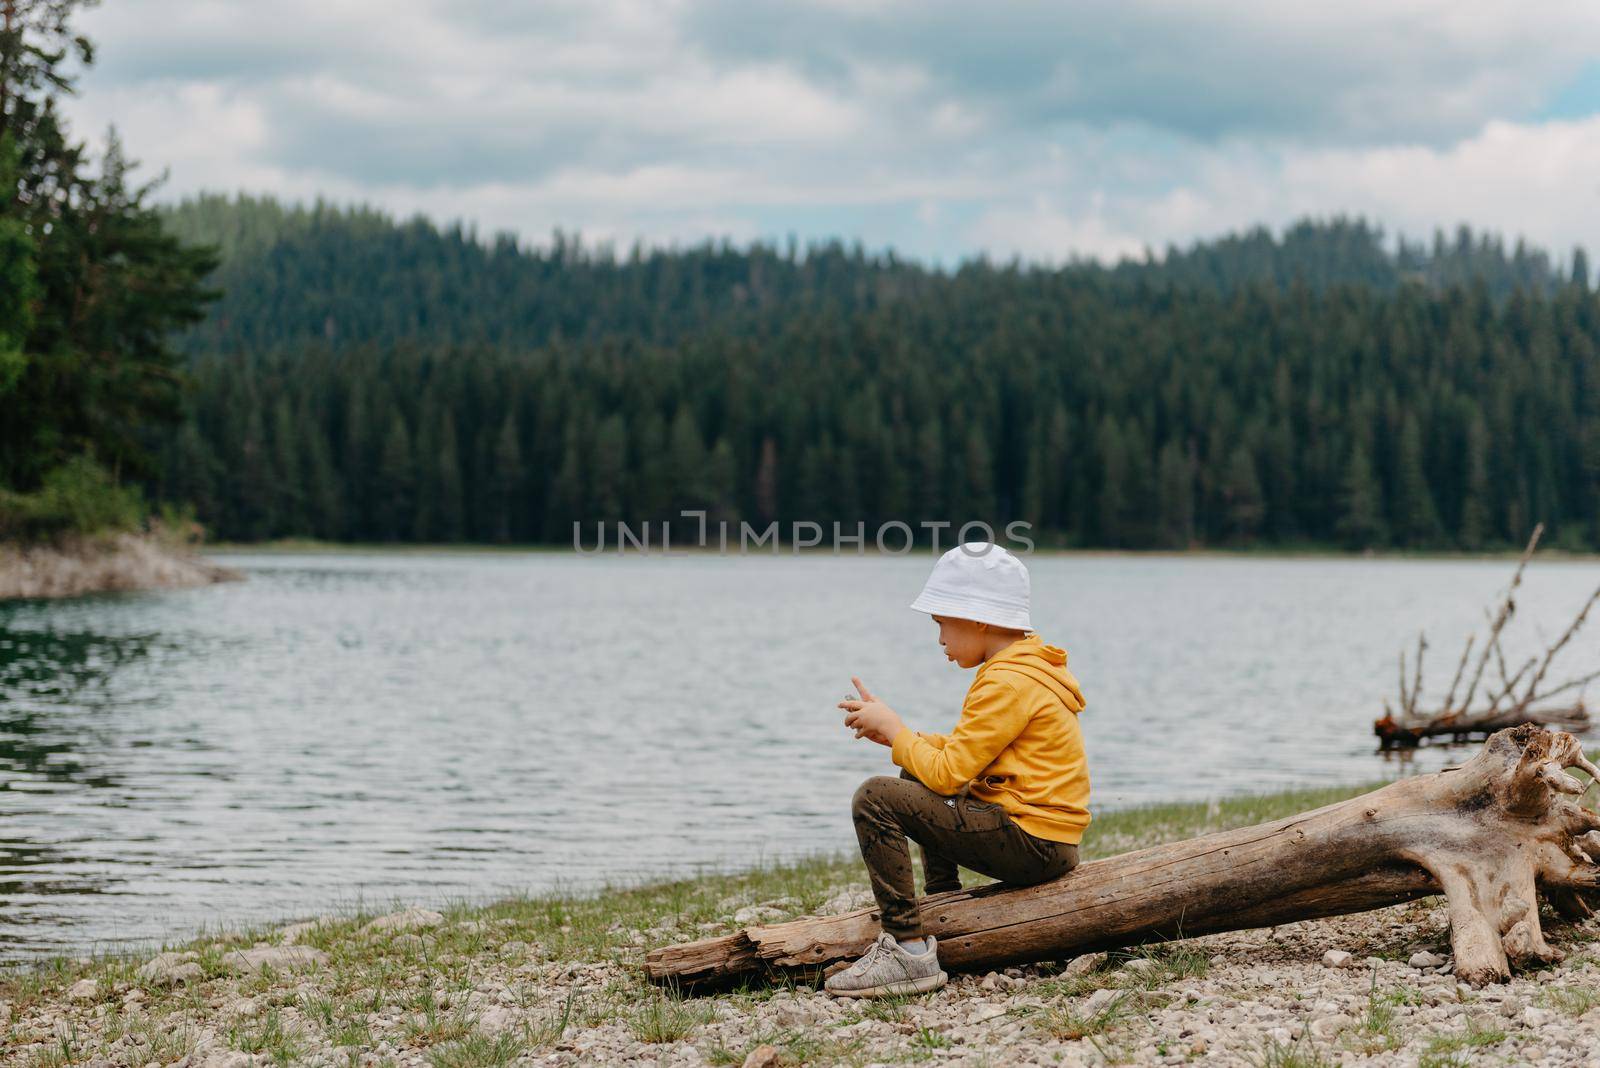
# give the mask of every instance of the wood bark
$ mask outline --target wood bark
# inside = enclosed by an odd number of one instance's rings
[[[1579,802],[1587,786],[1565,771],[1575,766],[1594,778],[1596,772],[1572,735],[1529,725],[1498,732],[1462,767],[1400,781],[1350,800],[1266,824],[1212,834],[1087,863],[1058,880],[1024,889],[996,885],[930,896],[920,902],[924,927],[939,939],[940,958],[947,970],[975,970],[1072,956],[1086,951],[1363,911],[1443,892],[1448,901],[1455,974],[1473,985],[1505,979],[1513,968],[1539,967],[1562,956],[1543,939],[1538,909],[1541,892],[1566,914],[1588,915],[1587,896],[1600,886],[1600,816]],[[785,975],[805,977],[861,954],[880,931],[874,909],[753,927],[731,935],[657,949],[646,956],[646,973],[653,981],[693,987]]]

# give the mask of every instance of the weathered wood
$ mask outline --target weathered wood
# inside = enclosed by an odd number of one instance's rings
[[[1496,731],[1528,723],[1579,731],[1588,729],[1589,717],[1581,699],[1571,706],[1551,705],[1553,697],[1583,688],[1600,677],[1598,670],[1541,690],[1553,662],[1580,632],[1600,598],[1600,587],[1591,594],[1559,638],[1546,646],[1543,656],[1530,657],[1514,672],[1509,672],[1500,636],[1516,611],[1516,592],[1544,529],[1542,523],[1535,528],[1496,610],[1488,614],[1489,632],[1461,704],[1455,704],[1455,695],[1463,677],[1477,636],[1469,635],[1442,706],[1432,714],[1420,713],[1423,657],[1428,646],[1425,634],[1418,637],[1415,667],[1408,684],[1406,651],[1399,652],[1399,712],[1384,701],[1385,714],[1373,723],[1383,749],[1416,747],[1431,738],[1447,738],[1456,742],[1484,738]],[[1472,706],[1492,654],[1500,679],[1498,686],[1485,686],[1486,706],[1474,710]]]
[[[1089,950],[1368,910],[1443,892],[1449,901],[1456,973],[1474,985],[1508,976],[1510,967],[1560,959],[1540,934],[1537,904],[1541,886],[1563,907],[1582,912],[1585,894],[1600,884],[1600,870],[1588,858],[1600,845],[1600,817],[1570,799],[1585,788],[1562,769],[1575,766],[1596,774],[1571,735],[1522,726],[1495,734],[1471,761],[1459,768],[1401,781],[1360,797],[1262,825],[1216,833],[1084,864],[1059,880],[1026,889],[994,886],[931,896],[920,903],[925,928],[940,939],[940,959],[947,969],[968,970],[1071,956]],[[749,928],[732,935],[659,949],[647,955],[646,972],[654,981],[694,985],[812,972],[859,955],[879,932],[875,911],[870,910]]]
[[[1453,742],[1480,740],[1497,731],[1527,724],[1531,724],[1581,733],[1590,729],[1591,722],[1586,706],[1580,701],[1570,706],[1538,709],[1529,708],[1489,709],[1472,712],[1461,711],[1443,712],[1408,720],[1388,714],[1374,721],[1373,729],[1382,749],[1411,748],[1424,744],[1427,740],[1443,738]]]

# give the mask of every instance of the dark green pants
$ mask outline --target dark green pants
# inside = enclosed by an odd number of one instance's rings
[[[926,892],[931,893],[960,889],[959,865],[1011,884],[1027,886],[1057,878],[1078,865],[1078,846],[1038,838],[1019,829],[1000,805],[978,801],[963,793],[954,797],[940,796],[903,771],[901,777],[877,776],[864,781],[853,796],[852,815],[884,930],[899,940],[920,937],[922,933],[907,839],[916,841],[923,849]]]

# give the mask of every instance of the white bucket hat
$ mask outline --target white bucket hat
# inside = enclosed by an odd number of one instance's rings
[[[1021,561],[1009,551],[992,543],[970,542],[948,551],[936,563],[920,595],[911,605],[913,609],[935,615],[971,620],[1009,629],[1030,630],[1030,583],[1028,571]]]

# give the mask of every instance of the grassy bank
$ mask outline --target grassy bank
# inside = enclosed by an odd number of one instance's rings
[[[188,1056],[193,1064],[429,1064],[441,1067],[502,1064],[556,1050],[586,1029],[621,1020],[637,1041],[653,1046],[692,1041],[706,1023],[778,993],[760,987],[711,998],[678,1000],[645,984],[637,967],[650,947],[733,930],[738,910],[755,908],[764,920],[860,903],[865,876],[856,857],[838,856],[584,895],[557,894],[404,914],[373,926],[374,915],[352,914],[324,918],[311,927],[258,929],[205,935],[169,948],[152,970],[150,954],[55,961],[8,971],[0,980],[0,1063],[45,1068],[96,1061],[122,1065],[170,1063]],[[1343,799],[1370,787],[1298,791],[1196,804],[1163,805],[1106,814],[1097,819],[1083,845],[1088,858],[1291,814]],[[792,1028],[772,1036],[792,1062],[837,1063],[847,1052],[826,1029]],[[304,948],[305,960],[251,966],[235,951],[292,942]],[[696,1055],[712,1063],[738,1063],[744,1052],[708,1040]],[[1177,956],[1155,970],[1192,968]],[[857,1014],[892,1011],[892,1007],[865,1006]],[[161,969],[182,971],[183,979],[159,977]]]

